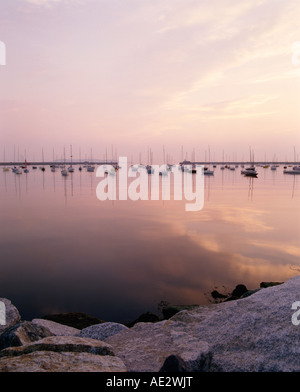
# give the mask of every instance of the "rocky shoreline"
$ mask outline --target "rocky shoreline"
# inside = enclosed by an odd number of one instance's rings
[[[29,321],[22,320],[18,310],[8,299],[0,298],[6,309],[6,325],[0,325],[0,372],[161,372],[166,371],[189,372],[285,372],[300,371],[300,325],[294,325],[291,320],[293,313],[292,304],[300,300],[300,276],[296,276],[285,282],[262,282],[257,290],[249,290],[243,285],[238,285],[230,294],[222,294],[215,290],[211,294],[215,303],[209,305],[167,306],[163,307],[163,320],[150,313],[146,313],[128,325],[112,322],[106,322],[81,313],[71,313],[63,315],[51,315]]]

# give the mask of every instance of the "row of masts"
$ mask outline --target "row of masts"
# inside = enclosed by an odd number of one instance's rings
[[[238,163],[248,162],[242,154],[242,159],[238,159],[237,153],[229,154],[225,154],[224,148],[222,151],[222,160],[217,160],[214,152],[211,160],[211,154],[210,145],[204,152],[204,160],[198,159],[196,157],[196,152],[195,147],[189,155],[188,152],[184,152],[183,146],[181,146],[181,162],[187,161],[192,162],[201,162],[210,164],[215,163],[221,163],[225,164],[227,162]],[[20,156],[19,146],[16,152],[16,148],[14,145],[13,160],[14,163],[19,162],[27,162],[27,152],[25,148],[24,155]],[[111,147],[111,159],[108,158],[108,151],[106,147],[105,152],[103,155],[103,161],[108,163],[111,162],[117,162],[117,150]],[[165,146],[163,144],[162,153],[162,158],[163,164],[174,164],[174,160],[172,156],[166,153]],[[154,153],[151,147],[148,146],[146,162],[150,167],[154,162]],[[64,146],[63,155],[60,159],[55,154],[54,147],[52,153],[52,162],[66,162],[66,150]],[[267,159],[267,153],[264,154],[264,159],[258,159],[257,162],[274,163],[280,162],[278,158],[275,153],[271,159]],[[254,162],[255,162],[254,151],[250,146],[249,148],[249,162]],[[91,148],[89,157],[85,154],[84,162],[93,162],[93,153]],[[297,153],[294,145],[294,158],[293,162],[299,162],[299,156]],[[73,158],[72,145],[70,145],[70,153],[68,161],[72,164]],[[3,164],[8,163],[6,157],[5,146],[3,152]],[[82,162],[81,151],[79,147],[79,159],[76,159],[76,162]],[[139,151],[139,156],[138,163],[142,164],[142,153]],[[44,150],[42,147],[42,162],[45,162],[44,155]],[[131,154],[130,164],[134,164],[133,156]],[[285,157],[285,160],[281,162],[292,162]],[[36,160],[33,156],[33,162]]]

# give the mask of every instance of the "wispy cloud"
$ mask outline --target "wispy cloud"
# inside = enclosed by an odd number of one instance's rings
[[[63,1],[65,0],[25,0],[25,2],[36,5],[41,6],[49,6],[55,4],[53,3],[58,3]]]
[[[270,115],[275,112],[266,109],[264,105],[273,100],[278,99],[277,95],[262,95],[256,95],[241,97],[237,99],[231,100],[213,102],[196,106],[192,106],[183,102],[178,101],[169,102],[167,107],[170,109],[177,109],[181,108],[189,117],[197,117],[203,119],[222,119],[245,118],[257,117]]]
[[[267,74],[261,76],[256,79],[247,82],[254,84],[272,82],[277,81],[281,81],[293,79],[299,79],[300,77],[300,69],[296,67],[296,69],[289,70],[284,72],[279,72]]]

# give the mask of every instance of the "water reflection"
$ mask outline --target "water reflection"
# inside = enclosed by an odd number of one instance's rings
[[[1,295],[10,298],[19,307],[24,318],[38,317],[50,312],[82,311],[103,319],[118,321],[134,319],[142,312],[155,310],[159,301],[164,300],[173,303],[207,303],[206,293],[215,286],[222,285],[232,287],[242,282],[249,288],[256,288],[261,281],[271,280],[282,281],[298,273],[289,266],[299,266],[300,213],[299,208],[299,178],[286,176],[278,169],[276,173],[260,168],[258,178],[241,177],[239,171],[221,170],[217,166],[214,176],[205,176],[204,209],[196,212],[185,212],[185,200],[111,201],[100,202],[96,196],[97,179],[94,173],[76,171],[65,178],[58,172],[31,170],[26,174],[19,175],[9,172],[0,174],[1,184],[1,272],[0,277]]]

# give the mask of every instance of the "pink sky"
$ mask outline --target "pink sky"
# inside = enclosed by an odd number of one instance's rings
[[[154,161],[161,161],[164,149],[176,164],[181,158],[181,149],[190,158],[194,149],[196,160],[204,160],[210,147],[211,159],[222,160],[222,151],[228,159],[249,159],[249,146],[254,150],[256,159],[294,159],[294,148],[300,160],[300,131],[299,95],[300,67],[292,63],[292,44],[300,40],[300,5],[299,0],[20,0],[0,0],[0,40],[6,44],[7,54],[6,65],[0,67],[0,159],[11,160],[18,150],[21,159],[26,154],[28,160],[41,159],[43,148],[46,161],[54,156],[61,159],[65,145],[68,156],[71,144],[74,156],[90,157],[92,148],[94,158],[104,158],[105,152],[128,156],[137,162],[140,154],[146,163],[148,146],[152,148]]]

